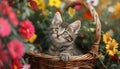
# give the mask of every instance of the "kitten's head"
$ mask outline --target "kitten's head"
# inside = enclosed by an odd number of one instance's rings
[[[59,12],[56,12],[52,21],[52,23],[50,27],[50,37],[53,42],[62,43],[62,44],[67,43],[68,44],[74,42],[75,39],[77,35],[79,30],[80,30],[80,25],[81,27],[80,21],[78,20],[70,24],[66,23],[63,22],[61,16]]]

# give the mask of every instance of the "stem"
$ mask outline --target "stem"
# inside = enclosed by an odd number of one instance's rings
[[[22,63],[25,64],[27,63],[25,61],[22,57],[21,59]]]
[[[98,57],[101,63],[105,69],[107,69],[107,68],[101,59]]]

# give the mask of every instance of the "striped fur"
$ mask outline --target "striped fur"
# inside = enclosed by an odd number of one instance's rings
[[[60,59],[64,61],[68,61],[69,60],[71,56],[75,55],[79,55],[83,53],[74,45],[74,42],[75,40],[81,25],[79,20],[76,21],[70,24],[63,22],[60,14],[58,13],[60,12],[57,12],[54,17],[52,23],[50,27],[50,36],[49,36],[51,40],[51,44],[48,51],[49,51],[49,54],[55,56],[60,56]]]

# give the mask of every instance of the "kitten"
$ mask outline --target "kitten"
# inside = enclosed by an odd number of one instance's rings
[[[74,42],[76,38],[81,25],[79,20],[76,21],[70,24],[63,22],[61,16],[59,12],[56,12],[52,21],[52,23],[50,27],[50,37],[49,35],[51,42],[51,44],[48,50],[49,54],[55,56],[59,56],[61,60],[66,61],[70,61],[68,60],[72,57],[71,56],[75,55],[79,55],[83,53],[74,45]]]

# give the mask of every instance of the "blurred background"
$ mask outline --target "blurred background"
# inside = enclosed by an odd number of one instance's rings
[[[0,58],[0,69],[15,69],[19,69],[23,68],[24,69],[29,69],[31,65],[27,64],[27,60],[23,59],[24,54],[30,51],[41,52],[45,53],[49,46],[50,42],[49,38],[48,37],[49,27],[53,18],[54,15],[57,11],[61,13],[62,18],[64,22],[70,23],[74,22],[76,20],[81,20],[81,28],[79,32],[78,36],[75,42],[76,45],[78,46],[86,53],[91,49],[91,45],[92,45],[95,33],[95,24],[89,10],[79,3],[80,0],[0,0],[0,53],[1,51],[0,56],[3,56],[1,57]],[[120,0],[83,0],[91,4],[96,10],[99,16],[101,23],[102,30],[101,41],[99,46],[99,50],[102,54],[99,58],[99,59],[96,63],[95,69],[119,69],[120,67],[120,44],[119,46],[120,40]]]

